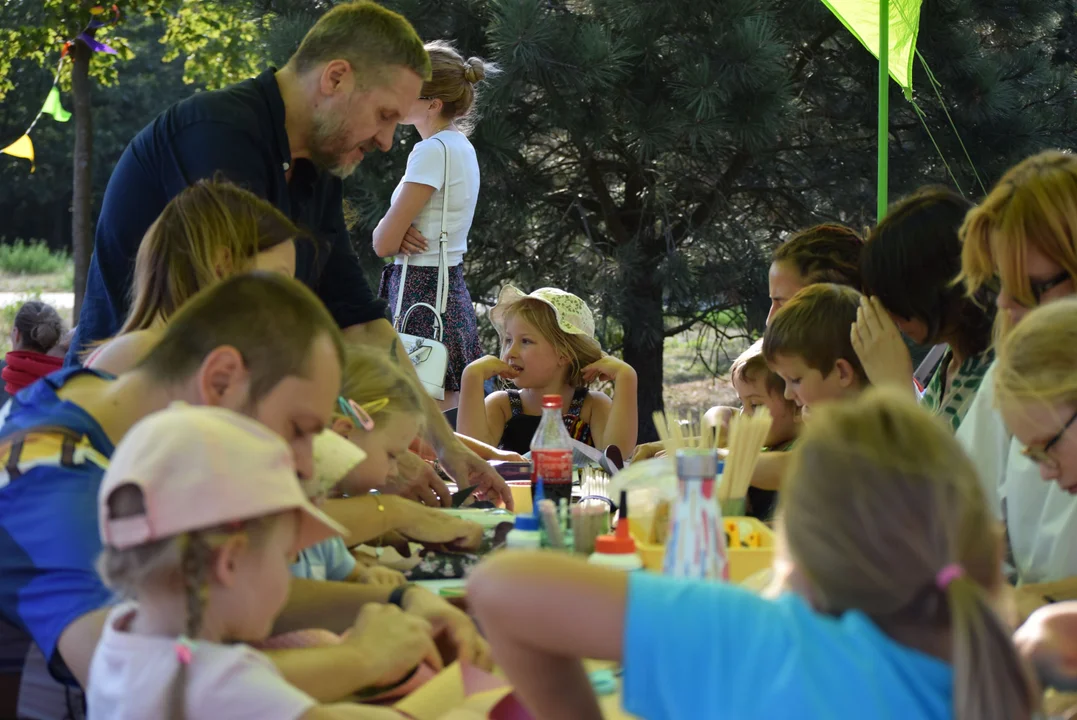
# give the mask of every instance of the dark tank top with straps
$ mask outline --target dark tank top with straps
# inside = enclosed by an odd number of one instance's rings
[[[525,414],[519,390],[511,389],[507,390],[511,411],[511,416],[506,424],[497,447],[501,449],[522,454],[529,452],[531,442],[541,420],[541,416]],[[566,428],[573,439],[590,446],[594,447],[589,424],[584,422],[581,417],[584,402],[590,393],[585,386],[575,389],[569,408],[563,415]]]

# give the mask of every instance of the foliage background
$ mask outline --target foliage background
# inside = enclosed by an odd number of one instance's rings
[[[385,3],[409,17],[424,38],[450,38],[464,53],[494,60],[504,71],[489,83],[481,102],[483,118],[473,136],[485,182],[466,266],[469,285],[477,301],[491,302],[504,281],[530,288],[552,284],[580,293],[595,307],[605,348],[622,354],[646,378],[663,377],[663,338],[689,329],[706,331],[711,340],[698,346],[702,359],[718,366],[724,340],[760,331],[766,312],[766,273],[770,249],[793,229],[832,220],[865,229],[874,218],[876,62],[817,0],[395,0]],[[937,96],[921,64],[914,67],[915,99],[924,122],[894,86],[891,98],[891,191],[894,198],[928,182],[955,185],[975,200],[1012,163],[1043,148],[1072,146],[1077,124],[1074,75],[1077,29],[1074,0],[924,0],[918,48],[941,86]],[[114,64],[95,65],[93,179],[95,209],[112,167],[127,141],[162,108],[193,92],[216,87],[285,59],[329,0],[200,0],[184,2],[128,2],[123,22],[106,39],[124,50]],[[0,155],[0,236],[44,239],[55,248],[68,247],[72,128],[43,119],[34,134],[39,170],[30,176],[24,163]],[[0,143],[18,137],[45,97],[56,57],[48,52],[87,4],[68,0],[0,0],[0,41],[35,25],[42,33],[0,55]],[[367,159],[346,188],[353,239],[374,282],[381,264],[369,250],[370,231],[384,212],[416,134],[402,127],[392,152]],[[641,382],[642,418],[661,405],[661,387]]]

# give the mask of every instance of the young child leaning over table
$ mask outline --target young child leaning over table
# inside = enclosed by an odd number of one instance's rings
[[[602,716],[579,658],[621,661],[624,668],[623,704],[628,712],[644,718],[900,718],[978,720],[1028,720],[1039,707],[1039,690],[1017,654],[1006,623],[996,614],[1006,586],[1000,572],[1003,544],[972,465],[950,432],[898,389],[876,389],[850,402],[825,404],[803,428],[780,499],[775,567],[792,590],[771,601],[727,583],[611,571],[556,553],[501,553],[475,571],[468,588],[470,604],[516,692],[535,717],[596,719]]]
[[[628,457],[636,446],[637,422],[637,375],[631,367],[615,357],[604,355],[594,336],[595,326],[592,312],[578,296],[555,288],[543,288],[526,295],[512,286],[504,287],[489,315],[502,343],[500,357],[486,356],[469,364],[463,375],[457,429],[463,434],[504,450],[523,454],[528,452],[542,413],[542,396],[552,394],[562,396],[565,423],[573,439],[600,449],[613,445]],[[495,376],[511,381],[515,388],[485,396],[483,384]],[[613,381],[614,399],[601,392],[588,390],[587,384],[596,380]]]
[[[380,350],[352,347],[345,365],[343,390],[330,429],[315,440],[316,483],[321,486],[312,490],[325,494],[315,501],[324,504],[326,511],[350,530],[349,544],[371,543],[395,532],[407,540],[470,549],[478,546],[482,539],[482,527],[476,523],[462,520],[397,496],[369,493],[383,487],[398,471],[398,463],[422,428],[422,392],[389,356]],[[325,580],[363,582],[401,586],[407,581],[402,573],[380,565],[366,553],[351,554],[343,538],[335,536],[303,551],[291,570],[296,577]]]
[[[741,402],[742,414],[751,415],[760,407],[766,408],[771,415],[772,424],[765,440],[764,453],[753,475],[753,484],[749,487],[746,500],[746,515],[766,521],[770,520],[777,497],[776,491],[759,486],[780,485],[780,477],[772,478],[784,469],[784,462],[772,462],[771,452],[783,456],[793,445],[799,431],[799,410],[796,402],[785,396],[785,382],[778,374],[770,370],[763,355],[761,338],[735,360],[730,369],[731,382]],[[711,416],[711,422],[720,424],[721,418]]]
[[[111,611],[89,669],[89,718],[141,717],[169,719],[222,717],[291,720],[400,718],[394,711],[352,704],[325,706],[286,682],[267,658],[244,643],[265,639],[286,600],[289,587],[288,562],[300,550],[343,530],[308,502],[297,480],[292,452],[281,438],[251,419],[221,408],[174,405],[137,423],[117,446],[99,491],[100,528],[104,548],[98,568],[109,585],[132,600]],[[390,605],[366,605],[351,634],[361,635],[379,622],[418,622]],[[431,638],[428,656],[437,664],[437,652]],[[386,684],[399,680],[395,675],[383,678]]]
[[[779,380],[784,387],[784,397],[803,413],[826,403],[856,397],[869,383],[850,339],[851,329],[856,320],[861,295],[855,289],[835,284],[822,283],[809,286],[798,292],[777,310],[767,327],[760,350],[770,372],[778,377],[766,383],[767,398]],[[762,456],[753,474],[751,486],[761,491],[777,491],[785,474],[790,455],[769,440],[775,435],[785,436],[787,442],[793,438],[790,432],[791,419],[775,398],[774,406],[768,406],[776,421],[767,442],[771,451]],[[737,388],[743,402],[745,397]]]

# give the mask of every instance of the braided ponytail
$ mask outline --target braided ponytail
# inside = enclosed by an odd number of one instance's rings
[[[181,550],[181,569],[187,608],[187,623],[185,636],[178,639],[176,650],[180,660],[178,669],[169,689],[169,720],[184,720],[186,716],[186,692],[188,681],[189,664],[192,660],[194,644],[201,630],[207,593],[207,572],[212,556],[212,548],[199,533],[188,533],[180,538]]]

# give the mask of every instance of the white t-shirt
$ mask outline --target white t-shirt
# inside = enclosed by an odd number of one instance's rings
[[[996,364],[992,364],[985,375],[978,392],[956,435],[978,470],[989,503],[998,518],[1004,519],[1018,577],[1022,583],[1050,582],[1077,575],[1077,498],[1061,490],[1056,482],[1043,481],[1037,465],[1022,455],[1022,446],[1009,432],[995,406],[994,379]]]
[[[91,662],[87,702],[89,719],[139,720],[167,717],[170,688],[179,666],[175,638],[132,634],[125,630],[137,610],[137,605],[128,603],[117,607],[110,614]],[[207,642],[195,643],[187,675],[186,698],[186,717],[192,720],[227,718],[235,720],[296,720],[317,704],[314,699],[286,682],[267,657],[243,644],[231,646]]]
[[[405,181],[434,187],[436,191],[412,223],[429,242],[428,252],[410,256],[410,265],[437,267],[438,263],[438,241],[442,223],[445,173],[444,152],[446,146],[450,154],[450,166],[449,199],[446,226],[448,234],[448,268],[461,264],[467,249],[467,240],[474,216],[480,188],[480,175],[475,150],[465,135],[455,130],[445,130],[416,144],[409,155],[405,174],[393,194],[391,201],[395,202]],[[402,264],[403,256],[397,255],[395,263]]]

